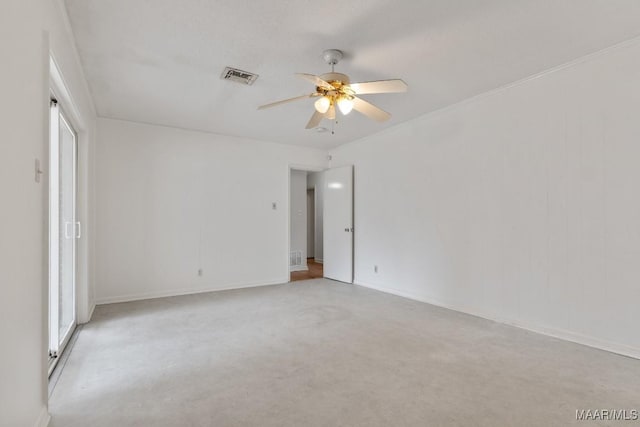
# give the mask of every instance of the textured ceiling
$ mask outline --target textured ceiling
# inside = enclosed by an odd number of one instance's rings
[[[390,1],[372,0],[278,1],[234,0],[65,0],[81,59],[100,116],[315,147],[328,148],[369,135],[388,127],[526,77],[628,39],[640,35],[640,0],[430,0]],[[335,70],[350,75],[352,81],[401,78],[409,85],[409,93],[362,96],[394,115],[384,124],[373,122],[354,112],[340,120],[333,135],[303,129],[313,111],[312,99],[260,111],[255,108],[262,104],[311,92],[314,87],[293,75],[297,72],[320,74],[330,70],[320,57],[323,49],[340,48],[347,55]],[[224,66],[235,67],[261,75],[252,87],[219,79]]]

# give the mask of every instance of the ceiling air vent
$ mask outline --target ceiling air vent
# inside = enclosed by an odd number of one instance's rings
[[[229,80],[248,85],[252,85],[259,75],[242,70],[229,67],[226,67],[223,72],[221,76],[222,79]]]

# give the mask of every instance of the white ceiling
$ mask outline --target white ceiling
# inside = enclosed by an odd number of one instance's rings
[[[65,0],[81,59],[100,116],[315,147],[328,148],[372,134],[388,127],[526,77],[625,40],[640,35],[640,0],[380,0],[270,1],[244,0]],[[323,49],[340,48],[347,56],[335,69],[350,75],[353,82],[401,77],[409,86],[409,93],[362,96],[394,115],[391,120],[381,125],[354,113],[340,120],[334,135],[303,129],[313,111],[312,99],[260,111],[255,108],[262,104],[311,92],[314,86],[292,75],[296,72],[320,74],[330,70],[320,57]],[[219,79],[225,65],[260,74],[252,87]]]

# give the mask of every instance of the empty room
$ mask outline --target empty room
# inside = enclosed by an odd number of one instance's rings
[[[4,0],[0,6],[2,84],[0,162],[0,339],[0,427],[453,426],[640,426],[640,2],[636,0],[346,0],[329,2],[193,0]]]

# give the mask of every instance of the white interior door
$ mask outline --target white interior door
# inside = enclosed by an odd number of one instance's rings
[[[353,165],[325,170],[324,214],[324,235],[323,239],[324,251],[324,277],[348,283],[353,283]]]

